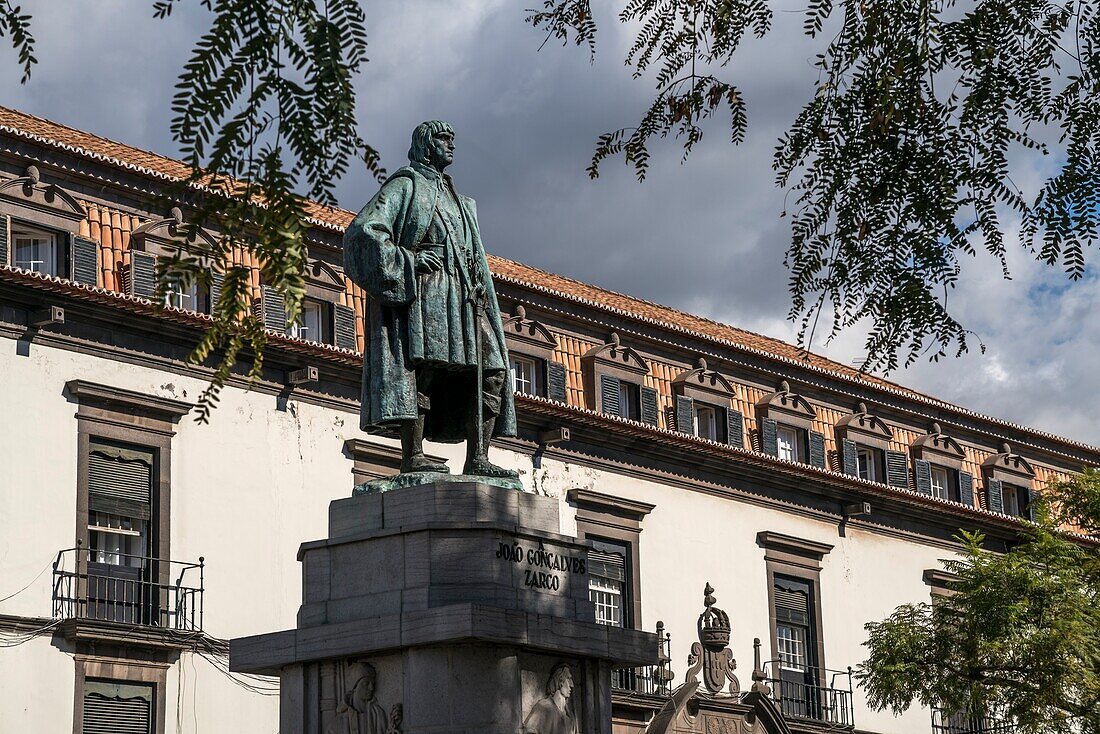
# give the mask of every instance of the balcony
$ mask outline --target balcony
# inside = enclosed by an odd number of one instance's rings
[[[765,679],[771,690],[771,697],[786,717],[814,720],[834,726],[854,727],[852,668],[842,671],[823,668],[807,668],[796,671],[781,667],[778,661],[769,661],[764,664]]]
[[[97,561],[91,550],[80,547],[60,551],[53,565],[53,584],[52,591],[53,615],[56,619],[115,624],[180,632],[201,632],[203,623],[204,559],[200,557],[198,564],[134,556],[118,553],[109,555],[109,562]]]
[[[665,631],[663,621],[656,624],[656,633],[660,641],[659,659],[657,664],[635,668],[625,668],[612,670],[611,687],[614,692],[668,698],[671,694],[671,685],[674,675],[670,668],[670,634]]]
[[[989,714],[983,715],[974,715],[967,713],[950,714],[940,709],[932,709],[932,734],[1012,734],[1016,733],[1016,727],[1003,717]]]

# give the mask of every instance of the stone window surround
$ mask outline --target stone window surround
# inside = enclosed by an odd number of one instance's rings
[[[170,513],[171,485],[170,478],[171,456],[171,438],[175,435],[174,424],[194,406],[190,403],[147,395],[133,391],[80,380],[66,382],[66,394],[78,403],[77,418],[78,442],[76,519],[76,537],[86,549],[89,543],[88,518],[88,468],[90,442],[96,438],[117,441],[150,449],[154,452],[154,483],[150,523],[156,545],[148,549],[149,554],[166,561],[171,558]],[[161,564],[160,583],[168,583],[170,574],[167,564]]]
[[[153,684],[153,701],[154,734],[165,734],[166,694],[167,662],[147,661],[130,661],[122,662],[97,656],[77,653],[74,657],[75,663],[75,685],[73,734],[81,734],[83,727],[83,706],[85,682],[88,678],[111,680],[129,683]]]
[[[633,629],[643,629],[641,611],[640,554],[640,537],[643,519],[654,509],[655,505],[639,501],[621,498],[581,488],[574,488],[567,491],[567,501],[576,508],[577,537],[582,541],[589,538],[610,540],[625,544],[630,552],[629,617]]]
[[[958,578],[958,576],[945,570],[938,568],[926,569],[923,573],[922,578],[925,584],[929,586],[933,603],[936,603],[937,599],[941,597],[947,597],[957,593],[949,588],[949,584]]]
[[[914,440],[910,447],[910,456],[912,460],[924,460],[934,465],[949,469],[953,469],[956,473],[961,471],[965,453],[960,444],[953,438],[943,433],[939,423],[934,423],[930,432]]]
[[[843,470],[845,459],[843,452],[844,441],[848,440],[856,444],[857,450],[861,448],[874,450],[876,482],[886,483],[886,452],[890,450],[890,445],[894,433],[881,418],[869,412],[867,405],[861,401],[857,406],[856,411],[840,419],[834,427],[835,440],[839,455],[839,465]]]
[[[557,338],[538,320],[528,317],[524,305],[516,305],[512,316],[503,319],[503,328],[506,346],[509,353],[535,361],[536,368],[539,372],[538,379],[538,396],[547,397],[550,393],[550,385],[549,365],[554,361],[554,354],[557,347]]]
[[[607,343],[589,349],[581,358],[586,400],[590,409],[600,413],[604,413],[601,385],[601,376],[605,375],[638,386],[639,390],[644,386],[644,378],[650,374],[650,369],[637,351],[630,347],[622,346],[617,333],[612,333]]]
[[[55,184],[45,184],[41,182],[39,170],[36,165],[28,165],[23,176],[0,182],[0,215],[9,216],[13,230],[21,223],[58,235],[56,243],[56,250],[58,259],[57,270],[60,275],[66,273],[67,254],[67,241],[79,234],[79,225],[87,216],[87,212],[71,195]],[[9,248],[14,252],[14,230],[9,231]]]
[[[800,429],[806,433],[813,430],[813,422],[816,417],[816,411],[802,396],[792,391],[789,384],[786,380],[781,380],[776,391],[766,395],[757,402],[756,407],[758,420],[770,419],[775,420],[777,424]]]
[[[1013,486],[1022,486],[1030,492],[1035,475],[1034,471],[1029,462],[1021,456],[1012,452],[1010,445],[1005,442],[1000,453],[991,456],[982,463],[982,473],[985,480],[994,479]]]
[[[776,648],[777,622],[775,607],[775,575],[791,577],[809,582],[813,590],[813,606],[816,664],[820,685],[825,685],[823,670],[826,666],[823,640],[820,574],[823,557],[833,549],[832,545],[803,539],[772,531],[760,531],[757,535],[757,545],[764,549],[767,576],[770,632],[771,660],[778,660],[778,652]]]

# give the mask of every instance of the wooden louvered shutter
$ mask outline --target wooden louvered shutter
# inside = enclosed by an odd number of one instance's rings
[[[773,419],[765,418],[761,421],[760,438],[761,445],[760,447],[761,451],[772,456],[778,456],[777,422]]]
[[[694,412],[693,399],[688,397],[680,396],[675,397],[675,412],[676,430],[690,435],[694,433]]]
[[[917,491],[923,494],[932,496],[931,475],[931,465],[927,460],[914,460],[914,475],[915,487]]]
[[[854,441],[847,439],[841,440],[841,456],[843,473],[853,476],[858,476],[859,472],[858,461],[858,446]]]
[[[86,680],[84,689],[82,734],[153,734],[153,686],[105,681]]]
[[[825,440],[823,434],[815,431],[808,431],[809,464],[819,468],[825,468]]]
[[[1035,522],[1034,491],[1027,487],[1020,487],[1018,495],[1018,500],[1021,504],[1020,508],[1024,517],[1033,522]]]
[[[70,271],[70,279],[79,283],[95,286],[98,284],[98,275],[99,267],[98,263],[99,247],[96,241],[78,236],[72,236],[69,255]]]
[[[787,578],[776,578],[773,590],[773,597],[777,621],[784,622],[789,622],[801,625],[809,625],[811,608],[810,598],[811,590],[809,583]]]
[[[209,304],[209,313],[213,314],[217,308],[217,304],[222,292],[225,277],[223,273],[215,272],[211,272],[210,277]]]
[[[152,299],[155,295],[157,281],[156,266],[156,256],[141,251],[131,251],[129,267],[124,275],[126,290],[129,295]]]
[[[744,448],[743,416],[741,412],[731,409],[726,409],[727,435],[727,444],[740,448]]]
[[[640,385],[639,394],[641,421],[646,424],[654,426],[658,425],[657,391],[653,388]]]
[[[970,507],[974,507],[973,486],[973,476],[969,473],[959,471],[958,476],[959,502]]]
[[[545,362],[546,372],[547,397],[551,400],[563,403],[567,402],[566,379],[566,369],[564,364],[549,360]]]
[[[988,479],[986,483],[986,491],[987,509],[994,512],[1000,513],[1004,512],[1003,506],[1002,483],[1000,480],[992,479]]]
[[[266,329],[284,333],[287,328],[286,310],[284,297],[276,288],[264,285],[261,289],[261,297],[259,301],[259,315]]]
[[[88,496],[89,510],[145,520],[150,519],[153,461],[153,452],[124,448],[92,441],[89,448],[88,461]]]
[[[357,350],[356,327],[356,317],[354,309],[338,304],[334,304],[334,338],[335,346],[352,350]]]
[[[908,488],[908,463],[906,454],[902,452],[886,451],[886,466],[887,484],[894,487],[904,488]]]
[[[601,403],[602,412],[606,414],[618,416],[622,416],[622,409],[620,403],[620,380],[608,375],[600,375],[600,381]]]
[[[8,265],[10,262],[10,217],[7,215],[0,215],[0,265]]]

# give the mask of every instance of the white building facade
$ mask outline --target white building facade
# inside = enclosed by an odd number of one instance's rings
[[[294,627],[302,590],[296,547],[326,534],[327,504],[367,479],[396,472],[400,452],[392,441],[366,436],[357,429],[363,295],[342,277],[339,241],[351,213],[315,210],[308,324],[273,323],[263,378],[249,386],[240,367],[206,426],[194,421],[194,405],[212,371],[184,361],[206,324],[210,292],[179,293],[167,308],[153,303],[150,275],[157,256],[195,244],[180,234],[187,210],[155,211],[158,194],[186,171],[181,164],[11,110],[0,110],[0,409],[5,417],[0,454],[0,731],[270,732],[279,729],[276,683],[228,672],[226,639]],[[899,716],[870,710],[848,671],[865,658],[863,624],[886,617],[898,604],[929,600],[958,528],[981,528],[995,550],[1011,542],[1044,482],[1100,461],[1093,447],[980,415],[817,357],[803,359],[788,345],[501,259],[492,259],[513,362],[521,436],[493,445],[493,461],[518,470],[527,489],[559,498],[563,532],[589,541],[591,595],[599,621],[668,633],[668,672],[622,671],[614,677],[616,732],[640,732],[683,677],[707,583],[732,622],[731,647],[743,687],[749,683],[755,637],[779,704],[794,730],[960,734],[920,707]],[[270,320],[272,292],[252,270],[258,307]],[[431,445],[431,453],[460,462],[462,446]],[[290,373],[315,366],[317,379],[291,381]]]

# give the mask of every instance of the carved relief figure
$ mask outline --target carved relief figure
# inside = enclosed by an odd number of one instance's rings
[[[571,700],[571,696],[574,686],[571,667],[566,663],[558,663],[552,670],[545,685],[546,696],[538,701],[530,710],[523,724],[522,734],[578,734],[578,726]]]
[[[402,718],[402,708],[400,704],[392,706],[389,716],[375,698],[377,683],[377,673],[374,667],[368,663],[355,662],[348,665],[346,671],[347,691],[344,699],[339,706],[334,719],[326,730],[326,734],[399,734]]]
[[[492,465],[485,456],[490,438],[517,434],[512,391],[506,383],[508,358],[500,312],[479,231],[474,200],[457,194],[452,179],[443,170],[454,161],[454,130],[447,122],[433,121],[420,124],[413,133],[408,165],[395,172],[349,226],[343,238],[346,274],[368,294],[360,427],[367,432],[399,437],[402,445],[402,472],[448,472],[447,466],[425,457],[422,441],[469,442],[464,474],[515,478],[517,473]]]

